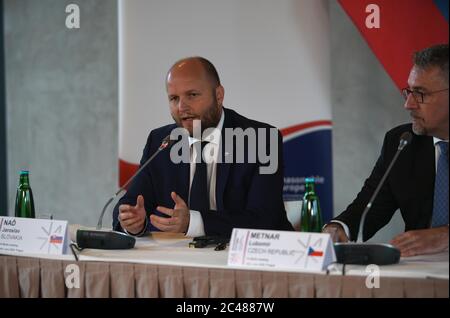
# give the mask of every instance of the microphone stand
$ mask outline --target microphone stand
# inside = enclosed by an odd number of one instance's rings
[[[357,240],[357,242],[363,242],[363,230],[367,214],[372,206],[373,202],[377,196],[384,182],[397,159],[400,153],[403,149],[408,143],[408,141],[401,139],[396,153],[395,154],[382,178],[373,194],[365,208],[362,214],[361,220],[360,222]]]
[[[372,205],[401,151],[411,142],[412,136],[411,132],[406,132],[401,135],[399,145],[397,151],[394,156],[364,210],[362,214],[359,226],[357,241],[358,243],[335,243],[334,245],[337,259],[337,263],[366,265],[370,264],[383,265],[395,264],[399,262],[400,256],[400,252],[397,248],[390,244],[367,244],[363,243],[363,231],[366,217]]]
[[[102,221],[105,213],[109,205],[120,195],[126,193],[126,188],[129,184],[160,152],[175,142],[170,139],[170,134],[163,139],[163,140],[160,146],[157,150],[125,183],[106,203],[103,208],[96,227],[96,230],[77,230],[77,244],[79,249],[87,248],[104,249],[129,249],[134,247],[136,239],[133,237],[124,233],[115,231],[101,231],[102,227]]]
[[[129,184],[153,159],[155,157],[164,149],[171,144],[170,135],[163,140],[163,141],[160,146],[154,154],[133,174],[117,192],[107,201],[103,208],[97,224],[96,230],[101,230],[102,226],[102,221],[105,213],[109,204],[115,200],[118,195],[126,193],[126,189]]]

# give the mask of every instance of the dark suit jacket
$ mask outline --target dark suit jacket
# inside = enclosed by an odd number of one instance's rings
[[[226,163],[223,158],[221,163],[217,164],[216,191],[217,211],[200,211],[204,222],[205,233],[209,235],[230,236],[233,227],[284,230],[292,230],[292,226],[287,219],[282,197],[283,185],[283,156],[281,135],[278,131],[278,168],[275,174],[260,174],[258,158],[256,163]],[[145,206],[148,216],[152,213],[163,215],[154,209],[159,205],[172,208],[174,203],[170,196],[170,191],[175,191],[187,204],[189,193],[189,163],[173,163],[170,159],[170,149],[168,148],[158,154],[155,158],[136,178],[130,185],[128,191],[119,201],[114,210],[113,221],[113,227],[117,230],[122,230],[118,221],[118,205],[123,204],[135,205],[138,194],[144,195]],[[224,145],[224,128],[274,128],[266,124],[248,119],[231,110],[224,108],[225,116],[222,132],[222,145]],[[162,140],[177,126],[172,124],[151,131],[146,144],[140,164],[142,165],[157,149],[160,145]],[[147,231],[153,231],[158,230],[149,223]],[[222,159],[226,150],[222,149]],[[265,143],[269,146],[268,136]],[[248,155],[248,146],[244,151]]]
[[[368,239],[389,222],[396,210],[400,209],[405,225],[405,231],[430,227],[433,205],[435,169],[435,150],[432,137],[426,136],[420,136],[413,134],[412,142],[403,149],[398,158],[366,217],[363,237],[364,241]],[[369,200],[397,150],[401,134],[407,131],[412,132],[412,124],[397,126],[386,134],[380,156],[372,172],[354,201],[335,219],[343,222],[349,226],[351,240],[356,240],[362,213]]]

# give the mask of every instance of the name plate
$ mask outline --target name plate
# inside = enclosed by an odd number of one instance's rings
[[[0,252],[31,253],[61,255],[66,253],[69,242],[68,243],[67,226],[68,222],[66,221],[43,219],[19,218],[13,217],[0,217]]]
[[[279,269],[314,271],[323,271],[331,263],[336,261],[335,252],[331,238],[328,233],[315,233],[303,232],[281,231],[258,230],[252,229],[240,229],[234,228],[230,241],[228,260],[228,265],[238,267],[261,267]]]

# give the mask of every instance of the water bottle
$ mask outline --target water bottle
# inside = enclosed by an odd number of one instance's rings
[[[35,218],[35,212],[34,205],[33,196],[29,181],[29,172],[23,169],[20,173],[19,185],[17,189],[15,207],[15,217]]]
[[[314,178],[305,178],[305,190],[302,207],[300,223],[300,231],[305,232],[321,232],[323,224],[322,223],[322,218],[320,206],[319,199],[315,192],[314,188],[315,180]]]

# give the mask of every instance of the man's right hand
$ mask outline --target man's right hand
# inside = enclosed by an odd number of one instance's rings
[[[343,227],[338,223],[329,223],[323,228],[322,232],[325,233],[329,233],[333,242],[348,242],[349,240],[347,236]]]
[[[135,206],[128,205],[124,204],[119,206],[119,215],[118,217],[121,227],[129,233],[135,235],[139,233],[144,229],[146,217],[146,212],[144,206],[144,199],[142,195],[137,196],[137,202]]]

